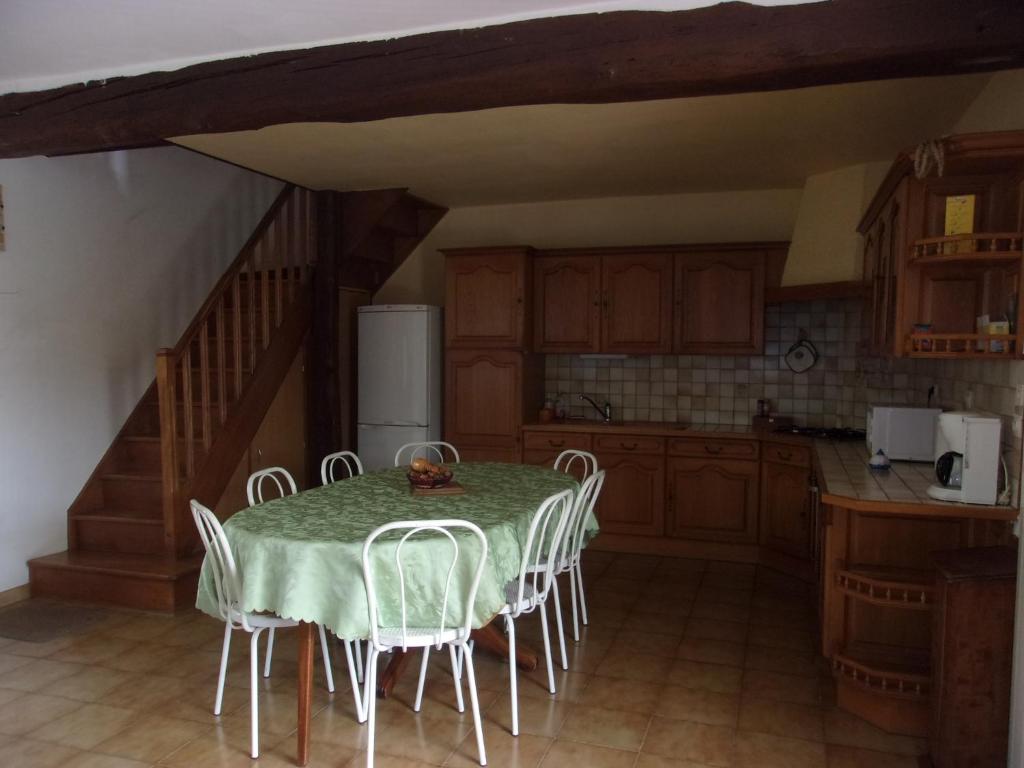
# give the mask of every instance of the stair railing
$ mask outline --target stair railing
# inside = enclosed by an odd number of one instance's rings
[[[283,189],[175,346],[157,352],[156,378],[158,391],[163,483],[163,511],[166,549],[172,555],[176,546],[177,501],[181,492],[187,489],[217,433],[231,415],[232,406],[239,401],[288,312],[306,291],[315,255],[315,232],[313,192],[289,184]]]

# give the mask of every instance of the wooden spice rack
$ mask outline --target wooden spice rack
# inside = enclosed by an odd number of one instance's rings
[[[959,334],[913,333],[906,336],[905,354],[910,357],[928,358],[989,359],[1014,359],[1017,355],[1017,344],[1018,336],[1014,334],[983,334],[971,333]]]
[[[876,605],[911,610],[931,610],[934,603],[935,590],[933,585],[912,580],[912,576],[908,575],[897,579],[885,578],[877,574],[854,570],[841,570],[836,573],[836,588],[851,598]]]
[[[832,668],[836,675],[865,689],[888,696],[918,700],[926,699],[930,695],[931,687],[931,677],[923,672],[904,668],[886,667],[869,660],[859,658],[845,651],[834,654],[832,658]]]
[[[918,239],[911,244],[910,262],[915,265],[938,264],[987,264],[1020,260],[1024,254],[1024,233],[1018,232],[972,233]]]

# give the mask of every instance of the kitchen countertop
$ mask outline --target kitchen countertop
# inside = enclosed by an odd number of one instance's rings
[[[889,471],[873,471],[868,468],[868,452],[861,441],[837,441],[756,430],[749,426],[723,425],[694,425],[650,422],[605,422],[573,419],[568,421],[524,425],[524,431],[625,434],[675,438],[727,438],[803,444],[813,448],[815,469],[823,503],[857,511],[899,515],[1011,521],[1017,518],[1016,510],[1011,506],[988,506],[939,501],[928,496],[926,490],[934,481],[933,465],[920,462],[893,462]]]

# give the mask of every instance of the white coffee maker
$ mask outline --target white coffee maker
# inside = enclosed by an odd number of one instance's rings
[[[1000,437],[1001,423],[998,417],[975,412],[954,411],[939,414],[935,440],[935,471],[939,483],[931,485],[927,492],[930,497],[945,501],[991,505],[995,504],[999,495]]]

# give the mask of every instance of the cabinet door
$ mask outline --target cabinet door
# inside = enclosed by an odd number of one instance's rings
[[[448,349],[446,354],[445,409],[445,439],[453,444],[462,452],[470,448],[489,448],[515,452],[517,462],[521,438],[523,357],[521,353],[504,350],[468,350]]]
[[[764,346],[764,312],[765,258],[762,252],[722,253],[690,253],[677,255],[675,283],[676,350],[685,353],[714,354],[761,354]]]
[[[671,458],[668,464],[668,508],[667,535],[674,537],[726,542],[756,544],[757,538],[758,485],[759,464],[750,461],[678,458]]]
[[[658,354],[671,352],[672,302],[672,254],[629,254],[625,255],[607,255],[602,257],[602,351],[612,353],[635,353]]]
[[[665,464],[663,456],[597,452],[598,466],[606,472],[606,478],[596,510],[601,530],[610,533],[659,536],[664,532],[664,490]]]
[[[905,219],[906,182],[902,182],[883,206],[865,234],[865,279],[871,287],[870,328],[868,346],[872,355],[902,355],[902,339],[898,329],[899,305],[899,267],[907,248]]]
[[[453,254],[446,257],[446,282],[445,337],[447,345],[460,347],[524,349],[528,344],[526,329],[527,310],[525,293],[530,262],[524,249]]]
[[[809,474],[806,468],[782,463],[764,462],[762,466],[761,495],[761,544],[767,547],[802,558],[810,557],[811,540]]]
[[[601,308],[600,299],[600,258],[587,256],[559,257],[537,257],[533,263],[534,281],[534,348],[539,352],[562,353],[579,353],[598,352],[599,346]]]

